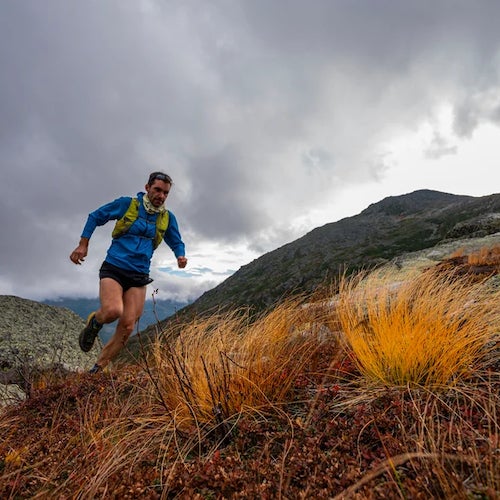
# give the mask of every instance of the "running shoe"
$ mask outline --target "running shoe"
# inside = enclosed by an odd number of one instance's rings
[[[88,373],[93,374],[95,374],[101,371],[103,371],[102,370],[101,366],[96,363],[89,371]]]
[[[96,338],[103,325],[98,323],[95,319],[95,312],[92,312],[89,316],[85,328],[81,332],[79,336],[79,343],[81,350],[85,352],[89,352],[92,348],[94,344]]]

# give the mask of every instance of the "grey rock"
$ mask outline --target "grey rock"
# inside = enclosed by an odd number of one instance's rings
[[[57,367],[62,370],[71,371],[87,370],[95,361],[98,347],[96,346],[88,353],[83,353],[80,349],[78,343],[78,334],[84,326],[84,321],[76,314],[68,309],[42,304],[38,302],[13,296],[3,295],[0,299],[0,384],[7,385],[17,384],[25,393],[30,379],[35,372],[52,367]],[[0,400],[7,393],[11,393],[12,388],[6,388],[0,385]]]

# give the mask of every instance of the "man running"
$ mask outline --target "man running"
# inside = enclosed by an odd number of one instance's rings
[[[145,187],[146,193],[139,192],[136,198],[121,197],[101,207],[89,214],[78,246],[70,255],[71,261],[79,265],[84,261],[88,251],[89,241],[96,227],[104,225],[110,220],[118,220],[112,234],[113,239],[99,273],[100,281],[100,308],[89,315],[86,325],[79,337],[80,348],[85,352],[90,351],[99,332],[104,324],[119,320],[114,334],[101,351],[99,358],[90,372],[95,373],[105,368],[126,344],[143,310],[146,294],[146,286],[153,281],[149,276],[150,264],[153,252],[163,239],[171,249],[177,258],[178,268],[186,267],[185,247],[180,234],[176,218],[164,205],[173,183],[171,178],[163,172],[152,172]]]

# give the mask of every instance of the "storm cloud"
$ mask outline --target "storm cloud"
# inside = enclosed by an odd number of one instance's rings
[[[165,170],[175,181],[168,204],[179,220],[185,241],[199,268],[211,268],[205,249],[222,262],[228,257],[227,274],[238,260],[236,248],[245,248],[255,256],[304,234],[316,220],[331,221],[325,207],[357,186],[383,183],[391,166],[383,146],[401,134],[414,132],[421,123],[435,124],[443,105],[451,111],[453,138],[445,138],[438,129],[421,152],[434,161],[454,155],[482,124],[500,126],[500,3],[492,0],[420,2],[406,1],[274,0],[154,1],[0,0],[0,159],[2,178],[0,185],[0,291],[37,299],[69,294],[96,295],[97,271],[109,242],[109,228],[99,228],[92,239],[90,256],[80,269],[69,263],[68,255],[75,246],[88,213],[107,201],[142,190],[150,170]],[[215,275],[198,282],[172,275],[164,278],[173,297],[194,297],[217,282]],[[168,249],[159,251],[158,267],[174,260]],[[499,189],[490,181],[491,193]]]

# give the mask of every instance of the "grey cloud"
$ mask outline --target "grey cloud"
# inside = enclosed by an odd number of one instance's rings
[[[14,283],[17,291],[53,290],[58,286],[93,290],[98,259],[106,249],[110,231],[96,232],[92,242],[93,257],[78,272],[80,284],[75,283],[74,268],[68,268],[67,255],[76,244],[88,212],[111,199],[142,190],[148,171],[165,169],[173,176],[176,186],[169,200],[185,231],[195,240],[233,244],[245,242],[254,249],[266,251],[293,239],[298,231],[293,222],[306,208],[315,209],[345,186],[381,179],[388,167],[376,148],[396,130],[410,128],[433,113],[436,104],[445,100],[455,111],[455,134],[468,137],[482,122],[500,123],[499,83],[500,35],[497,27],[500,3],[486,0],[471,2],[396,2],[388,0],[357,2],[322,0],[307,3],[299,0],[180,2],[106,0],[101,2],[23,0],[3,3],[0,21],[0,131],[1,199],[7,206],[0,213],[3,236],[0,245],[0,283]],[[430,154],[451,153],[450,147],[437,139]]]
[[[259,230],[264,215],[259,206],[259,195],[255,188],[260,185],[257,179],[256,170],[252,171],[251,167],[240,158],[234,148],[228,148],[211,156],[192,159],[189,163],[190,180],[191,188],[189,195],[181,204],[181,211],[186,219],[190,221],[190,227],[203,238],[209,239],[230,241],[239,237],[246,232],[252,233]]]
[[[450,144],[448,140],[439,134],[435,133],[431,142],[427,148],[424,152],[425,156],[432,159],[438,159],[444,156],[448,155],[452,155],[456,154],[458,149],[455,144]]]
[[[500,91],[498,85],[494,85],[495,80],[490,80],[489,85],[485,89],[481,89],[474,93],[466,96],[459,101],[455,109],[454,122],[454,131],[460,137],[466,137],[470,138],[474,131],[481,122],[488,122],[500,125]],[[500,76],[500,53],[497,58],[498,62],[498,76]]]

